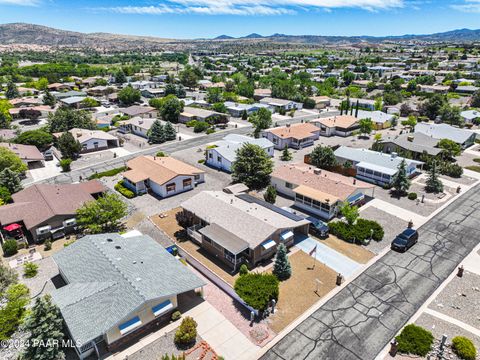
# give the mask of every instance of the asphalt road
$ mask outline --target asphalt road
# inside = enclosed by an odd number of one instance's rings
[[[390,251],[288,334],[267,352],[261,359],[265,360],[328,359],[374,359],[419,308],[479,242],[480,220],[480,186],[476,186],[459,198],[419,229],[419,242],[406,253],[402,254]]]

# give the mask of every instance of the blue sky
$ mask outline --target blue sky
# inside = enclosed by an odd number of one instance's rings
[[[480,29],[480,0],[278,0],[87,0],[0,0],[0,23],[21,22],[34,23],[69,30],[85,32],[105,32],[156,36],[170,38],[209,38],[224,34],[235,36],[242,36],[254,32],[264,35],[279,33],[296,35],[301,34],[326,35],[382,35],[425,34],[463,28]]]

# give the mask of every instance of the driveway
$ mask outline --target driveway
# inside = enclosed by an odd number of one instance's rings
[[[405,253],[401,254],[390,251],[350,283],[289,333],[260,358],[264,360],[293,359],[374,359],[404,325],[479,242],[478,235],[480,228],[480,187],[476,186],[457,199],[420,228],[421,237],[418,244]]]
[[[325,245],[320,242],[313,239],[309,237],[305,237],[307,238],[300,240],[295,246],[303,251],[308,254],[317,246],[317,251],[313,254],[317,260],[324,264],[330,268],[341,274],[346,278],[350,277],[355,271],[361,267],[361,264],[357,263],[346,256]]]

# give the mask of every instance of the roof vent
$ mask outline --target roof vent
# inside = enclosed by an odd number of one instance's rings
[[[137,276],[136,281],[141,281],[141,279],[142,278],[138,277]]]
[[[114,247],[117,249],[121,249],[121,246],[117,245]]]
[[[133,263],[134,264],[136,264],[138,262],[134,260]]]
[[[113,239],[109,238],[107,238],[107,242],[113,242]]]

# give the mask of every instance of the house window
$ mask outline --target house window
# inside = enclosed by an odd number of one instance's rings
[[[289,183],[290,182],[285,182],[285,186],[290,189],[294,188],[293,187],[293,184]]]
[[[137,316],[135,316],[135,317],[128,321],[124,323],[119,325],[119,327],[118,327],[121,334],[122,335],[124,335],[128,333],[141,326],[142,323],[141,322],[140,318]]]
[[[200,175],[194,175],[194,180],[200,180]]]
[[[211,160],[213,158],[213,154],[211,153],[209,153],[208,156]]]
[[[222,159],[219,155],[217,158],[217,162],[221,163],[222,161]]]
[[[274,138],[272,139],[274,144],[277,144],[278,142],[277,138],[276,137],[272,137]]]
[[[97,142],[92,143],[94,144],[94,148],[97,149],[99,147],[99,143]]]
[[[175,183],[171,183],[166,185],[166,189],[167,193],[170,192],[172,192],[176,190],[176,185]]]
[[[183,186],[184,188],[189,187],[191,187],[192,183],[192,179],[184,179],[183,182]]]

